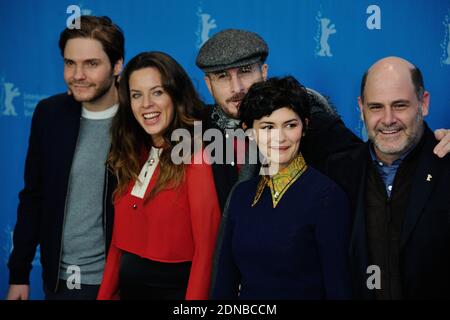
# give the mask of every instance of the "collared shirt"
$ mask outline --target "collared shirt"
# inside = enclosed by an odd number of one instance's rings
[[[136,180],[133,188],[131,192],[132,195],[142,199],[144,199],[148,186],[155,171],[159,163],[159,158],[162,152],[162,148],[156,148],[152,146],[151,150],[150,150],[148,159],[143,166],[139,175],[138,180]]]
[[[260,198],[266,186],[269,187],[272,197],[273,207],[274,209],[285,193],[294,182],[306,171],[307,167],[306,163],[302,155],[300,153],[288,166],[272,176],[263,175],[260,180],[258,184],[256,194],[252,203],[252,207],[256,205]]]
[[[371,157],[384,183],[388,198],[390,198],[392,190],[395,177],[398,169],[405,157],[411,152],[414,147],[411,148],[403,154],[402,154],[400,158],[396,160],[390,165],[388,165],[377,159],[375,152],[373,148],[373,144],[370,144],[369,148]]]

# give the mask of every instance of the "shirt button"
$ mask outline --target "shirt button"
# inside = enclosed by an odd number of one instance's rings
[[[230,164],[232,165],[230,166],[234,166],[235,164],[235,162],[233,160]]]
[[[225,134],[225,138],[229,139],[227,138],[229,138],[229,134],[227,134],[229,133]]]
[[[380,164],[378,165],[383,166],[383,163],[381,162],[378,163]]]
[[[389,185],[388,188],[389,191],[392,191],[392,185]]]
[[[137,209],[137,204],[133,204],[133,209]]]
[[[275,199],[276,198],[280,195],[279,194],[277,191],[274,195]]]

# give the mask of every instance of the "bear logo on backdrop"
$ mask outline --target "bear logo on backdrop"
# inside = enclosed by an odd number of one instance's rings
[[[211,15],[207,13],[204,13],[201,7],[199,7],[197,13],[197,14],[199,21],[199,27],[196,33],[197,39],[197,48],[200,48],[209,38],[211,30],[212,30],[218,27],[217,26],[215,19],[213,19]]]
[[[16,87],[14,83],[9,82],[8,83],[3,76],[0,80],[0,111],[2,115],[7,116],[17,116],[16,109],[13,100],[17,97],[21,95],[19,88]]]
[[[318,31],[316,37],[314,38],[317,44],[315,55],[323,57],[332,57],[331,48],[329,43],[329,39],[331,35],[332,35],[338,32],[334,24],[331,23],[331,19],[326,17],[322,17],[322,11],[319,11],[316,17],[316,21],[318,22]]]
[[[444,65],[450,65],[450,10],[449,10],[447,15],[446,15],[444,20],[443,23],[445,29],[444,30],[444,39],[442,43],[441,42],[441,46],[443,50],[443,54],[441,60],[441,64]]]

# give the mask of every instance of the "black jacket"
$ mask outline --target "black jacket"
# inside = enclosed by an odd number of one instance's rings
[[[450,171],[450,156],[441,159],[434,155],[433,150],[437,142],[432,131],[426,126],[419,156],[418,165],[413,177],[412,188],[409,195],[407,207],[400,237],[400,275],[402,294],[403,298],[410,299],[450,298]],[[354,216],[350,249],[350,259],[354,286],[354,297],[358,299],[374,299],[374,292],[368,289],[366,284],[368,277],[373,273],[367,273],[367,268],[370,264],[368,254],[365,207],[365,195],[368,167],[372,164],[367,143],[353,151],[336,155],[329,160],[326,171],[348,194]]]
[[[61,256],[61,247],[64,218],[70,171],[79,133],[81,114],[81,104],[66,94],[60,94],[41,101],[37,106],[33,115],[29,144],[25,165],[24,188],[19,194],[19,203],[13,239],[14,248],[10,256],[8,265],[10,272],[10,284],[29,284],[29,276],[37,245],[40,245],[41,260],[44,284],[48,290],[56,290]],[[103,214],[103,221],[106,241],[105,248],[105,254],[107,254],[112,235],[113,215],[113,207],[111,196],[116,184],[115,179],[105,168],[105,176]]]

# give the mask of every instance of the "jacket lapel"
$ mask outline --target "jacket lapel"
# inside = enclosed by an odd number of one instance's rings
[[[434,188],[441,169],[436,161],[436,157],[433,153],[433,149],[436,143],[433,136],[433,133],[426,127],[424,132],[425,138],[423,149],[421,152],[418,165],[414,175],[413,182],[410,193],[402,231],[401,236],[400,250],[404,247],[408,240],[415,226],[423,213],[423,210]]]

